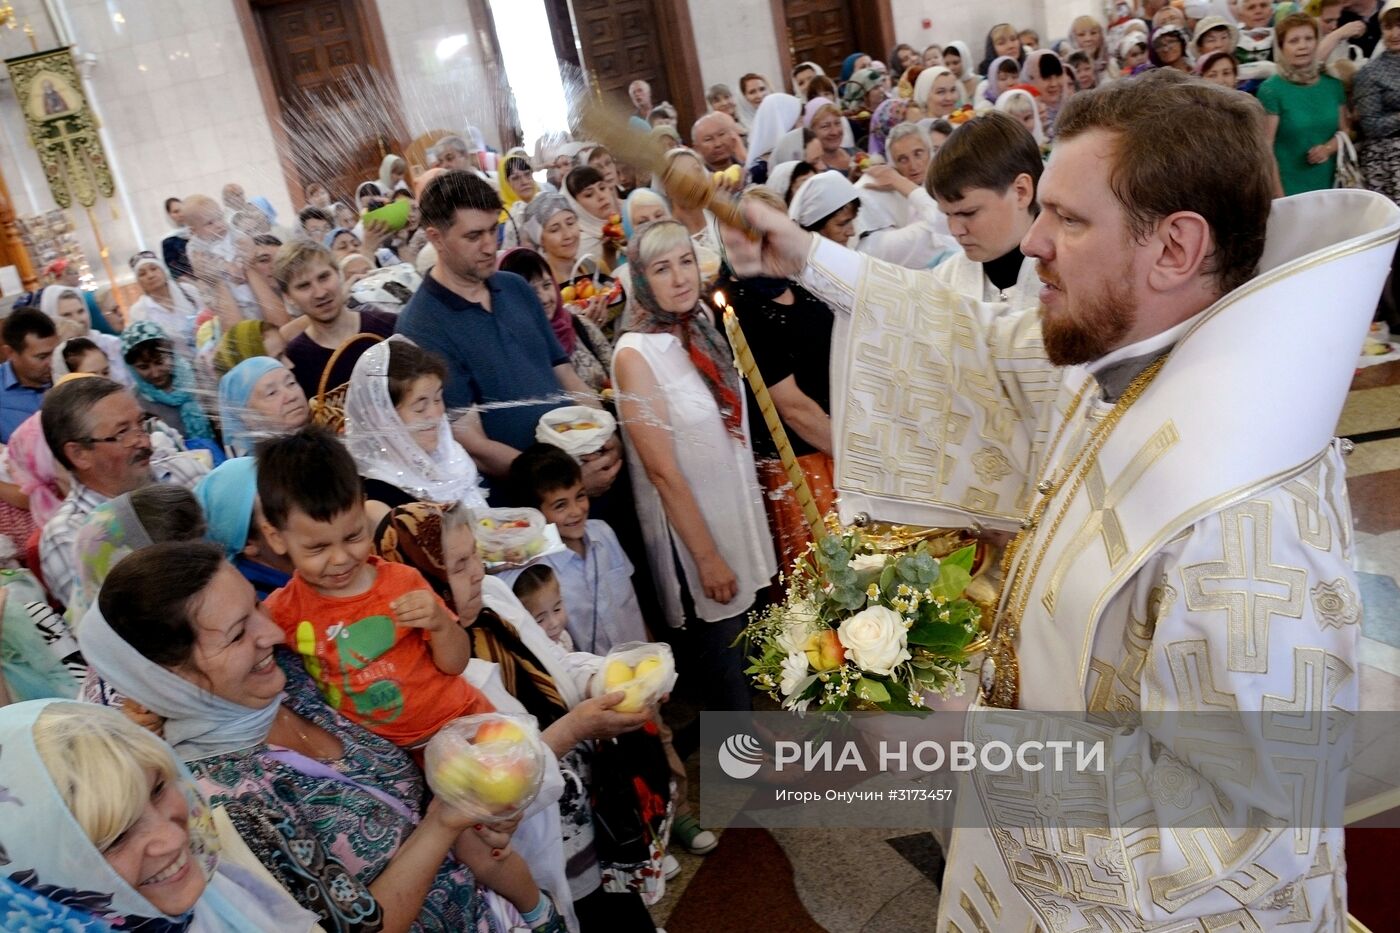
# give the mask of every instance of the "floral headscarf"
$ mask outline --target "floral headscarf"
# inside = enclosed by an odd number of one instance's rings
[[[744,402],[731,350],[699,303],[690,311],[679,313],[667,312],[661,308],[647,279],[641,257],[641,244],[658,232],[674,226],[685,232],[684,226],[674,221],[660,221],[646,227],[629,245],[628,263],[632,270],[632,300],[621,329],[625,332],[652,333],[674,333],[678,330],[681,343],[713,397],[728,432],[737,439],[743,440]],[[687,231],[685,239],[694,248]]]
[[[527,633],[519,630],[486,604],[483,598],[483,606],[476,619],[463,624],[472,642],[472,657],[498,664],[504,686],[544,727],[561,717],[577,699],[570,694],[571,686],[555,677],[528,644],[539,630]],[[452,597],[442,541],[444,506],[427,501],[394,508],[381,522],[375,534],[374,550],[383,560],[412,566],[420,572],[439,596],[451,605]]]
[[[849,110],[858,109],[863,105],[866,95],[882,85],[886,75],[873,68],[867,68],[856,72],[841,86],[840,93],[842,104]]]
[[[870,154],[884,156],[886,152],[886,141],[891,130],[905,119],[909,101],[901,99],[887,99],[879,105],[872,116],[870,126],[870,140],[869,144]]]
[[[121,350],[124,358],[139,345],[154,341],[164,341],[170,354],[173,368],[173,379],[170,389],[160,389],[149,383],[132,369],[131,375],[138,395],[153,402],[178,409],[186,437],[213,441],[214,431],[197,397],[193,370],[181,354],[175,353],[170,338],[160,326],[149,320],[133,322],[124,330],[121,337]]]
[[[65,495],[58,482],[58,466],[44,437],[40,412],[25,419],[12,433],[7,449],[12,476],[28,499],[31,515],[36,525],[43,527],[61,505]]]

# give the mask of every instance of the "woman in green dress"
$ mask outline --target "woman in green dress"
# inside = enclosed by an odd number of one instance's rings
[[[1319,33],[1316,21],[1305,14],[1289,14],[1276,28],[1278,73],[1264,81],[1256,94],[1267,112],[1267,125],[1276,160],[1282,195],[1289,195],[1333,187],[1338,146],[1337,133],[1349,131],[1345,108],[1345,91],[1340,81],[1322,72],[1316,54]]]

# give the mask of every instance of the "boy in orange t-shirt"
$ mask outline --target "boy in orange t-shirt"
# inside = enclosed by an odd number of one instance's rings
[[[284,631],[328,703],[348,719],[406,749],[420,748],[444,725],[460,717],[494,710],[486,698],[460,676],[470,658],[470,637],[416,569],[371,556],[372,541],[364,509],[361,483],[352,458],[335,436],[317,429],[268,441],[259,452],[257,473],[267,541],[276,552],[289,557],[296,570],[291,582],[265,600],[266,610]]]
[[[353,458],[336,437],[321,427],[308,427],[294,434],[268,439],[258,445],[256,458],[264,537],[276,553],[289,557],[296,570],[291,582],[264,601],[270,616],[285,630],[328,703],[349,719],[405,748],[421,747],[443,725],[461,716],[494,710],[488,700],[460,676],[470,657],[470,642],[466,632],[416,569],[373,558],[361,482]],[[453,852],[483,884],[509,899],[536,933],[563,933],[565,925],[549,897],[539,889],[522,857],[509,848],[493,851],[478,834],[468,829],[454,841]]]

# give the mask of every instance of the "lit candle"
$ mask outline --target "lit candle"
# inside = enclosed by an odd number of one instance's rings
[[[723,312],[723,321],[737,366],[748,382],[774,441],[782,463],[815,541],[819,541],[826,536],[826,529],[802,469],[798,461],[733,309],[727,302],[723,292],[715,291],[714,302]]]

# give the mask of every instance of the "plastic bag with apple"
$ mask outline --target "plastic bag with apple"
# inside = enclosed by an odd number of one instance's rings
[[[446,803],[478,822],[497,822],[511,819],[523,812],[540,793],[548,759],[532,717],[496,713],[466,716],[448,723],[429,742],[425,751],[425,773],[430,789]]]
[[[585,406],[564,406],[545,413],[537,425],[535,437],[537,441],[558,447],[577,459],[600,450],[616,432],[616,418],[608,411]]]
[[[483,560],[489,564],[507,563],[522,564],[541,553],[548,546],[544,534],[547,523],[542,513],[533,508],[493,508],[475,511],[474,516],[474,532]]]
[[[677,677],[673,655],[670,646],[661,643],[627,642],[613,647],[606,656],[602,668],[592,677],[591,692],[593,696],[602,696],[620,690],[625,693],[625,698],[614,707],[618,712],[633,713],[638,712],[657,702],[674,688]]]

